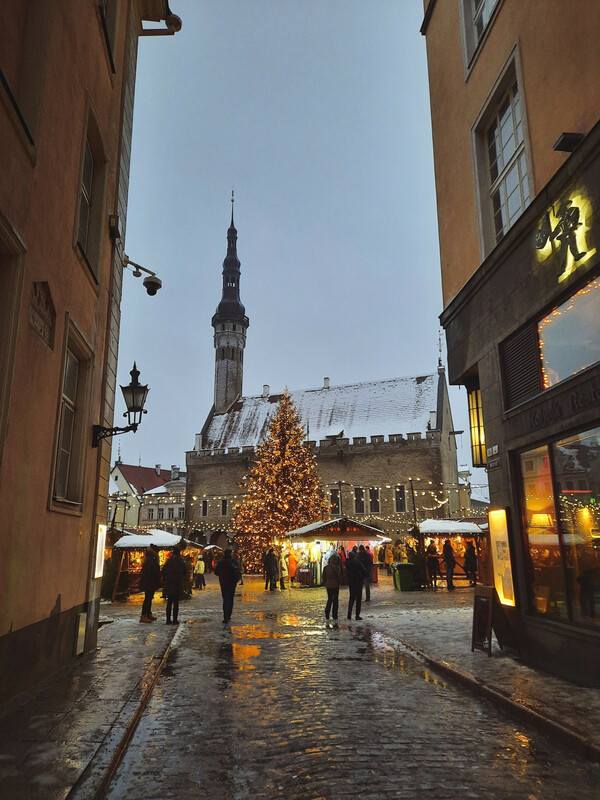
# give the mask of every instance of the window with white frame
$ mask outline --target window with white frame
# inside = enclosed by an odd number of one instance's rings
[[[180,520],[185,518],[185,510],[183,506],[180,506],[178,509],[178,519],[180,519]]]
[[[174,507],[169,507],[168,510],[168,519],[174,519],[175,517],[175,513],[174,515],[175,510]]]
[[[91,353],[74,327],[70,325],[67,330],[67,340],[62,377],[62,387],[59,412],[57,445],[52,496],[54,501],[61,503],[81,504],[83,500],[83,478],[85,459],[85,433],[88,424],[86,411],[91,369]]]
[[[471,0],[472,4],[472,21],[476,45],[480,41],[490,21],[493,12],[498,0]]]
[[[163,520],[164,518],[164,508],[162,507],[158,507],[158,518],[159,520]]]
[[[154,518],[154,508],[150,507],[147,510],[147,519],[149,520],[153,520]]]
[[[486,140],[489,176],[489,191],[495,238],[495,243],[499,242],[528,205],[530,200],[521,102],[516,80],[503,95],[486,130]]]

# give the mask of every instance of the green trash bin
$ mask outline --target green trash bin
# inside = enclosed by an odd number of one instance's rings
[[[392,573],[394,588],[396,590],[401,590],[401,586],[399,570],[398,568],[401,562],[395,562],[391,564]]]
[[[396,562],[396,573],[398,577],[398,582],[400,590],[405,591],[410,591],[412,588],[414,580],[413,564],[406,562]]]

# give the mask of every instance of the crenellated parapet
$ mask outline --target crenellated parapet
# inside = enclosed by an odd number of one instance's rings
[[[306,442],[307,447],[317,456],[338,455],[343,452],[346,456],[354,453],[362,455],[369,453],[375,454],[381,452],[390,451],[405,447],[416,446],[430,447],[441,443],[441,431],[431,430],[424,433],[418,432],[412,432],[405,434],[374,435],[370,437],[338,438],[328,438],[318,441],[310,440]],[[187,463],[199,463],[211,459],[247,458],[252,457],[256,450],[255,446],[234,447],[218,449],[201,449],[201,437],[199,433],[196,437],[196,449],[187,452]]]

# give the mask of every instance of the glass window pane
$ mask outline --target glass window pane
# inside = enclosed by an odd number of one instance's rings
[[[568,587],[574,620],[600,626],[600,616],[596,619],[595,612],[596,605],[600,600],[600,427],[555,443],[555,464],[558,504]]]
[[[70,351],[67,351],[63,389],[63,395],[70,400],[73,405],[75,404],[77,387],[79,362]]]
[[[544,387],[547,388],[593,364],[600,360],[600,278],[596,278],[582,289],[540,321],[538,325]]]
[[[531,562],[530,585],[533,609],[538,613],[559,618],[568,617],[564,578],[550,468],[549,451],[547,445],[521,454],[521,462],[526,530],[526,540]]]

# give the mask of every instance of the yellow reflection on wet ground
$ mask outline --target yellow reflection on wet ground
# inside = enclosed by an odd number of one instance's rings
[[[234,642],[232,645],[233,660],[235,668],[242,670],[255,669],[255,665],[250,662],[250,659],[258,657],[261,652],[260,646],[243,644]]]
[[[232,631],[237,638],[242,639],[271,639],[288,638],[293,635],[290,633],[283,633],[258,627],[250,624],[248,625],[239,625],[232,626]]]

